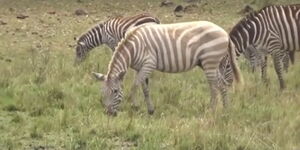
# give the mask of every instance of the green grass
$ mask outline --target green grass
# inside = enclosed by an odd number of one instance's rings
[[[300,75],[300,64],[298,60],[285,76],[288,86],[285,91],[279,93],[279,85],[273,67],[270,62],[268,74],[270,79],[270,86],[266,86],[261,82],[259,73],[251,73],[243,59],[239,60],[245,81],[243,89],[231,90],[229,94],[231,101],[231,109],[223,110],[220,100],[216,114],[209,112],[209,92],[207,83],[203,73],[200,69],[195,69],[189,72],[178,74],[168,74],[156,72],[152,75],[150,85],[151,95],[157,110],[153,116],[148,116],[141,91],[138,95],[141,109],[136,112],[130,109],[130,102],[124,100],[121,106],[121,111],[117,117],[109,117],[103,113],[103,108],[100,103],[100,83],[95,81],[90,74],[93,71],[106,72],[112,52],[105,46],[97,48],[90,53],[90,57],[80,66],[74,67],[74,37],[78,36],[96,23],[109,17],[119,15],[131,15],[145,11],[149,12],[160,18],[163,23],[167,23],[197,20],[208,20],[216,23],[228,30],[242,17],[236,13],[245,5],[251,3],[254,8],[259,8],[268,3],[288,4],[297,2],[297,0],[255,1],[246,0],[242,1],[235,0],[221,1],[216,0],[196,2],[200,6],[193,13],[185,14],[181,17],[175,17],[172,12],[174,7],[159,7],[160,1],[136,1],[132,0],[111,2],[102,0],[84,0],[80,2],[68,0],[63,1],[59,0],[48,1],[44,0],[21,0],[17,1],[1,1],[0,8],[0,19],[8,24],[0,26],[0,149],[70,149],[74,150],[95,149],[157,149],[240,150],[295,150],[300,148],[300,79],[296,78]],[[126,76],[124,83],[125,94],[127,95],[133,80],[134,72],[130,71]],[[90,16],[76,16],[72,13],[79,7],[88,10]],[[20,12],[30,17],[23,20],[15,19]],[[181,0],[173,0],[178,4],[189,5]],[[56,11],[54,15],[48,14],[49,11]]]

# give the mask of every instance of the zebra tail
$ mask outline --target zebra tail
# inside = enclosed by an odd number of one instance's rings
[[[244,85],[244,82],[243,77],[237,62],[236,57],[235,51],[235,47],[232,41],[229,38],[229,51],[230,63],[232,67],[233,72],[235,81],[239,84],[242,85]]]
[[[289,54],[290,60],[293,65],[295,61],[295,51],[293,50],[294,51],[290,51]]]

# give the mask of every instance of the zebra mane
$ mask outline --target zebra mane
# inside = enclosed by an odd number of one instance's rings
[[[251,17],[252,19],[255,14],[256,16],[256,13],[250,13],[250,14],[243,18],[231,29],[230,34],[231,36],[234,32],[239,31],[240,31],[242,27],[244,27],[246,23],[250,20]]]
[[[80,35],[78,39],[77,38],[77,43],[81,42],[87,38],[87,34],[93,29],[99,26],[101,27],[99,28],[103,28],[103,26],[106,26],[108,22],[109,22],[116,19],[122,18],[122,16],[115,16],[117,17],[110,18],[104,21],[102,21],[98,23],[92,27],[87,30],[87,31]]]
[[[105,22],[101,22],[96,25],[90,28],[85,32],[78,37],[80,38],[76,38],[77,43],[79,43],[83,41],[87,38],[88,33],[93,29],[99,26],[100,26],[101,29],[103,27]]]
[[[131,29],[127,32],[126,32],[125,36],[118,44],[115,51],[113,53],[112,58],[109,64],[108,69],[109,69],[107,74],[108,78],[110,73],[111,74],[113,64],[117,58],[116,59],[117,54],[121,52],[123,50],[122,48],[125,44],[130,38],[131,37],[136,33],[137,29],[138,29],[142,26],[143,26],[145,25],[141,25],[136,27],[135,27]]]

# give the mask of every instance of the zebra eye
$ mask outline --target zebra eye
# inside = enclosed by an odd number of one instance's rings
[[[119,92],[118,91],[117,89],[113,89],[113,93],[115,94]]]

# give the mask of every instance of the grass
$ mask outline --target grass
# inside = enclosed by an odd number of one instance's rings
[[[231,109],[223,110],[220,100],[216,114],[209,112],[209,95],[208,86],[203,73],[200,69],[195,69],[189,72],[178,74],[168,74],[157,72],[153,74],[150,84],[151,95],[157,110],[152,117],[147,114],[141,91],[137,94],[140,101],[141,110],[137,112],[131,111],[130,102],[125,100],[122,104],[122,110],[116,118],[109,117],[103,113],[103,108],[100,104],[100,84],[93,79],[89,72],[96,71],[105,73],[111,56],[111,51],[105,46],[94,49],[84,63],[77,67],[73,67],[74,53],[74,37],[78,36],[96,23],[109,17],[119,15],[131,15],[145,11],[149,12],[160,18],[162,22],[167,23],[196,20],[207,20],[217,23],[228,31],[242,16],[236,13],[249,3],[255,8],[259,8],[263,5],[271,3],[288,4],[297,2],[297,0],[249,1],[230,0],[226,1],[210,0],[197,1],[198,7],[194,12],[185,14],[181,17],[175,17],[172,12],[175,7],[159,7],[160,0],[148,1],[117,1],[113,3],[100,0],[63,1],[57,0],[50,1],[21,0],[17,1],[2,1],[0,7],[0,19],[8,24],[0,26],[0,146],[3,149],[70,149],[74,150],[95,149],[154,149],[243,150],[295,150],[300,148],[300,79],[297,78],[300,72],[299,60],[285,76],[288,86],[285,91],[279,93],[279,85],[271,63],[269,69],[270,86],[265,86],[261,81],[258,73],[252,74],[243,59],[239,60],[245,80],[245,85],[243,89],[231,90],[229,94],[231,101]],[[134,74],[131,70],[126,76],[124,84],[125,94],[128,94]],[[89,16],[74,16],[74,11],[79,8],[83,8],[89,12]],[[21,13],[30,16],[24,20],[16,19],[17,15]],[[175,4],[188,5],[185,1],[174,0]],[[47,14],[53,10],[56,14]]]

